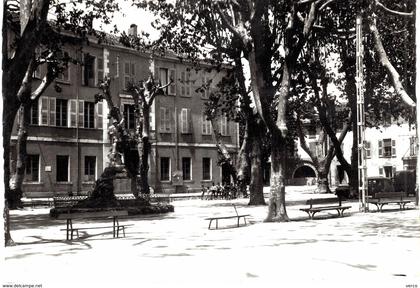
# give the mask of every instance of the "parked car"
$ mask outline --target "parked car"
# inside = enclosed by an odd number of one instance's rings
[[[378,177],[368,177],[368,195],[372,196],[376,193],[381,192],[393,192],[395,191],[392,178],[388,178],[380,176],[376,176]]]
[[[416,190],[416,170],[405,170],[401,171],[397,171],[395,174],[394,181],[394,185],[395,191],[399,192],[402,191],[406,192],[408,196],[413,195],[413,197],[416,193],[415,188]]]

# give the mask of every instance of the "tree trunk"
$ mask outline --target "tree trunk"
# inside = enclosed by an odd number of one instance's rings
[[[150,111],[148,105],[143,105],[142,118],[143,116],[142,127],[142,131],[138,134],[141,138],[138,142],[138,150],[140,159],[139,164],[139,168],[137,178],[137,191],[141,194],[146,195],[150,194],[150,190],[148,181],[148,177],[149,163],[148,165],[150,150],[151,145],[149,141],[150,131]]]
[[[285,152],[285,142],[277,135],[272,135],[271,160],[271,167],[270,190],[270,197],[268,207],[268,214],[264,222],[279,222],[290,221],[286,211],[285,190],[285,161],[286,157]]]
[[[328,177],[329,169],[328,169],[325,167],[321,168],[320,166],[318,169],[317,167],[318,173],[318,183],[317,192],[321,194],[327,193],[331,193],[331,191],[329,185]]]
[[[9,210],[5,202],[3,213],[4,219],[4,232],[5,246],[12,246],[15,244],[11,237],[10,230],[10,215]]]
[[[237,189],[238,189],[237,193],[245,197],[247,196],[247,184],[249,183],[250,175],[250,166],[249,151],[252,144],[249,137],[249,123],[248,125],[249,120],[247,119],[245,126],[244,137],[238,154],[237,171]]]
[[[262,124],[254,120],[250,120],[249,132],[252,143],[251,145],[250,160],[251,167],[250,180],[250,200],[248,205],[265,205],[264,195],[263,190],[264,186],[263,179],[262,151],[262,140],[263,134],[265,130]]]
[[[26,148],[27,142],[27,126],[29,121],[30,113],[30,105],[26,105],[20,107],[19,113],[19,117],[17,141],[16,149],[17,151],[16,167],[10,180],[10,191],[9,189],[10,196],[8,197],[9,209],[14,209],[22,207],[22,203],[21,199],[23,194],[22,187],[25,175],[25,171],[27,154]]]

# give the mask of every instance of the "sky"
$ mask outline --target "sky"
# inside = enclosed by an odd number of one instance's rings
[[[136,24],[138,27],[138,32],[142,31],[146,32],[150,34],[152,38],[157,38],[158,32],[151,26],[151,22],[153,21],[155,16],[151,13],[145,10],[136,7],[131,5],[132,1],[120,1],[121,11],[114,14],[113,22],[109,25],[103,25],[105,32],[109,32],[113,30],[113,26],[116,25],[120,31],[127,31],[131,24]],[[94,26],[96,26],[95,28],[99,29],[99,23],[95,23]]]

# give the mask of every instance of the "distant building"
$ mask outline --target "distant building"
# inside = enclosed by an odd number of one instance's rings
[[[174,79],[174,83],[166,89],[165,95],[156,97],[151,113],[152,149],[150,160],[149,181],[155,192],[186,192],[200,189],[202,184],[207,186],[214,182],[221,182],[228,177],[226,169],[218,166],[218,154],[210,122],[206,120],[203,114],[204,104],[208,99],[210,92],[221,79],[223,74],[215,72],[196,71],[174,56],[157,57],[128,48],[116,42],[109,44],[103,42],[99,44],[92,38],[89,45],[85,45],[82,50],[70,46],[66,47],[66,52],[81,61],[83,65],[70,64],[67,70],[56,82],[63,88],[59,94],[52,85],[32,108],[27,149],[28,158],[23,189],[26,196],[39,197],[70,194],[75,195],[85,194],[92,188],[95,180],[106,166],[110,142],[108,138],[107,128],[110,124],[107,118],[108,108],[105,102],[94,104],[94,95],[99,92],[97,85],[107,74],[111,79],[111,87],[114,103],[119,106],[124,117],[126,127],[130,130],[134,129],[134,101],[126,89],[128,83],[146,79],[151,72],[163,85]],[[228,148],[235,154],[238,148],[238,136],[237,125],[223,117],[219,121],[219,129]],[[115,193],[130,193],[130,179],[117,179],[115,183]],[[210,88],[202,92],[197,89],[212,79]],[[41,66],[34,76],[39,80],[45,72]],[[130,28],[130,33],[137,33],[133,24]],[[12,141],[13,146],[16,142],[16,129]],[[17,155],[11,155],[13,160]]]
[[[417,148],[416,131],[414,126],[402,121],[393,121],[392,123],[382,125],[378,128],[367,128],[365,133],[366,141],[367,173],[368,177],[381,176],[390,178],[394,177],[396,171],[405,170],[416,170]],[[293,178],[291,182],[296,184],[303,185],[316,182],[317,173],[309,156],[303,150],[297,142],[298,153],[302,160],[296,169]],[[332,162],[329,177],[329,182],[331,186],[337,186],[342,183],[348,183],[348,177],[341,166],[337,158],[334,158]],[[345,158],[350,162],[351,158],[351,151],[353,143],[353,133],[349,132],[344,140],[342,145]],[[308,131],[307,140],[310,149],[317,153],[324,153],[321,151],[316,152],[316,141],[319,136],[319,131],[315,130]],[[333,145],[328,142],[323,145]]]

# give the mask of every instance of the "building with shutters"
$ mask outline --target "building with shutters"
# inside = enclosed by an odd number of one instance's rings
[[[149,181],[155,192],[185,192],[200,190],[202,185],[210,185],[228,179],[227,170],[217,165],[218,154],[211,125],[203,115],[204,104],[208,99],[210,93],[221,79],[224,73],[209,69],[197,71],[174,55],[159,57],[125,47],[116,41],[98,43],[94,38],[81,49],[77,47],[65,47],[66,52],[84,64],[69,63],[68,69],[55,81],[61,88],[61,92],[57,92],[53,84],[47,89],[36,105],[32,106],[30,124],[28,128],[27,161],[25,180],[23,186],[24,194],[29,197],[50,197],[56,195],[82,195],[88,193],[107,164],[110,141],[106,130],[110,124],[108,118],[108,108],[105,102],[94,103],[95,96],[99,91],[95,85],[107,75],[111,78],[111,89],[114,103],[119,106],[124,117],[126,129],[135,130],[134,109],[134,101],[126,89],[129,82],[144,80],[152,73],[162,84],[169,83],[170,79],[175,79],[174,83],[167,88],[164,95],[156,97],[151,112],[152,150],[150,158]],[[234,155],[238,148],[238,137],[237,124],[222,117],[218,122],[222,138]],[[130,179],[117,179],[114,184],[116,193],[129,193],[131,188]],[[39,81],[46,72],[42,65],[34,75],[35,81]],[[204,83],[208,83],[209,88],[203,91],[199,89]],[[137,34],[136,27],[132,25],[129,32]],[[12,136],[12,145],[16,145],[16,136]],[[17,155],[11,155],[13,160]]]
[[[368,177],[376,177],[380,176],[384,177],[393,178],[396,171],[416,169],[417,150],[416,143],[416,133],[415,126],[400,120],[396,120],[385,124],[378,128],[367,128],[365,133],[366,137],[366,143],[367,173]],[[302,160],[296,169],[291,182],[295,184],[304,185],[311,183],[315,183],[317,177],[315,169],[310,158],[297,142],[298,153]],[[334,158],[331,165],[329,181],[331,186],[337,186],[343,183],[348,183],[348,178],[344,170],[341,166],[337,158]],[[316,140],[319,136],[319,131],[316,129],[309,129],[307,135],[307,140],[309,148],[315,153],[322,153],[322,151],[317,151]],[[344,140],[342,145],[345,158],[350,162],[353,137],[353,133],[349,132]],[[323,145],[331,145],[329,142]]]

